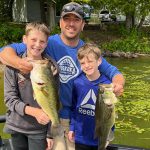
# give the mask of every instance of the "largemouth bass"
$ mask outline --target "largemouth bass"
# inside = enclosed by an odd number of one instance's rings
[[[115,122],[115,104],[117,101],[117,99],[114,93],[113,92],[113,85],[111,84],[100,84],[99,87],[99,94],[97,98],[95,112],[95,118],[96,122],[95,133],[96,137],[98,137],[99,141],[98,150],[105,150],[108,137],[111,132],[111,128],[112,128]]]
[[[51,126],[53,127],[57,127],[61,124],[59,122],[58,111],[58,107],[57,109],[58,103],[58,91],[56,87],[56,85],[51,67],[51,66],[48,60],[35,60],[30,62],[33,64],[33,68],[30,74],[31,81],[33,89],[33,94],[34,98],[42,109],[49,117],[49,118],[51,121]]]

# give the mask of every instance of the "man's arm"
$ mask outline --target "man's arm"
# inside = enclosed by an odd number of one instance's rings
[[[50,121],[48,116],[44,113],[42,109],[38,108],[34,108],[34,107],[28,105],[23,101],[21,99],[18,95],[19,95],[18,86],[18,81],[16,79],[15,70],[9,67],[6,67],[4,71],[5,72],[4,81],[4,102],[6,106],[10,111],[15,112],[21,116],[29,115],[35,117],[37,121],[41,124],[45,125],[46,124]]]
[[[100,72],[106,75],[112,82],[114,86],[114,92],[116,95],[117,96],[121,96],[123,94],[124,88],[125,80],[123,76],[116,67],[110,64],[103,58],[102,57],[102,62],[100,66],[99,67]]]
[[[32,65],[33,64],[29,63],[29,59],[26,58],[22,59],[21,58],[17,56],[16,51],[11,47],[5,47],[0,53],[0,59],[2,63],[13,67],[20,70],[21,72],[26,73],[30,72],[32,69]]]
[[[114,76],[112,80],[112,82],[114,86],[114,92],[116,95],[117,96],[121,96],[123,94],[124,90],[125,79],[124,78],[122,74],[118,74]]]

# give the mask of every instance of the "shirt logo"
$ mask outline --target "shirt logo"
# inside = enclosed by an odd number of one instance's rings
[[[79,70],[76,65],[73,59],[69,56],[65,56],[63,57],[57,62],[59,66],[60,72],[59,74],[60,80],[62,83],[66,83],[70,80],[75,77],[79,74]]]
[[[82,109],[83,108],[87,108],[90,109],[95,110],[96,96],[93,90],[92,89],[90,90],[89,91],[83,100],[81,104]],[[93,102],[93,105],[91,102],[89,103],[90,100],[94,101]]]
[[[95,110],[96,96],[93,90],[92,89],[90,90],[89,91],[83,100],[80,107],[79,106],[78,112],[83,115],[86,115],[94,117],[95,115]]]

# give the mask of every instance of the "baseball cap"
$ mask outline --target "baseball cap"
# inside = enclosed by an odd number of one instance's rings
[[[70,3],[65,4],[62,9],[61,16],[62,17],[63,17],[68,14],[74,14],[78,17],[82,19],[84,18],[84,14],[83,7],[79,4],[74,2],[70,2]]]

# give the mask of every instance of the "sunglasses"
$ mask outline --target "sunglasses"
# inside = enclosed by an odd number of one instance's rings
[[[83,8],[77,5],[73,4],[71,5],[65,5],[62,10],[64,12],[70,12],[74,11],[83,17],[84,17],[84,13]]]

